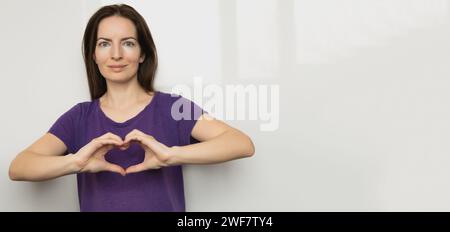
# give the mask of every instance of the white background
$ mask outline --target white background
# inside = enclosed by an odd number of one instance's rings
[[[157,89],[168,92],[176,84],[192,85],[194,76],[202,76],[205,84],[279,85],[280,89],[280,123],[277,131],[260,131],[261,121],[244,120],[226,121],[250,135],[257,148],[253,158],[212,165],[200,166],[192,165],[184,167],[187,211],[450,211],[450,12],[450,0],[285,0],[154,0],[149,1],[126,1],[144,16],[154,37],[160,57],[160,66],[156,82]],[[79,211],[75,175],[41,183],[15,182],[8,179],[8,167],[14,157],[47,131],[56,119],[76,103],[90,99],[81,52],[81,41],[87,19],[102,5],[117,2],[88,0],[72,1],[47,0],[43,1],[1,0],[0,5],[0,96],[2,129],[0,135],[0,211]]]

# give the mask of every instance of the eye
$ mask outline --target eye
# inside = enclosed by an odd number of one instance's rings
[[[103,47],[110,45],[108,43],[108,42],[103,41],[99,43],[98,46]]]
[[[127,41],[124,43],[125,45],[126,46],[132,47],[135,46],[135,43],[130,41]]]

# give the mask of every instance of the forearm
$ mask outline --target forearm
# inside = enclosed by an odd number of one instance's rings
[[[16,158],[11,164],[9,171],[9,175],[12,180],[21,181],[43,181],[78,172],[79,170],[78,166],[77,166],[72,154],[64,156],[50,156],[39,154],[29,151],[25,151],[20,153]]]
[[[176,146],[171,148],[171,154],[169,160],[167,161],[168,165],[195,164],[208,164],[219,163],[231,160],[253,156],[254,152],[254,147],[253,143],[249,137],[235,130],[230,130],[210,140],[186,146]]]

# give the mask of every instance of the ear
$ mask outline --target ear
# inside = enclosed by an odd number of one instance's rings
[[[97,64],[96,59],[95,53],[93,53],[93,54],[93,59]]]
[[[139,62],[140,63],[142,63],[145,59],[146,55],[145,57],[145,53],[140,57]]]

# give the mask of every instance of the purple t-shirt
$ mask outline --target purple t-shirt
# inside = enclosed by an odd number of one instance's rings
[[[205,111],[192,101],[178,95],[173,95],[159,91],[155,91],[155,95],[149,104],[138,114],[125,122],[119,123],[112,120],[100,109],[98,98],[92,101],[78,103],[58,118],[48,131],[62,140],[68,148],[66,154],[70,153],[74,154],[93,139],[109,132],[115,134],[124,139],[126,135],[135,128],[153,137],[167,146],[182,146],[198,142],[191,135],[192,130],[199,116]],[[185,205],[182,166],[178,165],[154,170],[149,170],[138,173],[128,174],[124,177],[117,173],[110,172],[88,173],[78,173],[77,177],[80,211],[185,211]],[[132,144],[125,152],[115,148],[109,151],[105,157],[109,162],[117,164],[125,168],[143,161],[144,157],[144,150],[137,144]],[[190,119],[173,118],[171,113],[173,103],[177,112],[184,112],[190,114]],[[190,110],[184,106],[190,106]],[[181,102],[186,104],[177,104]]]

